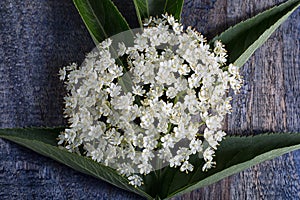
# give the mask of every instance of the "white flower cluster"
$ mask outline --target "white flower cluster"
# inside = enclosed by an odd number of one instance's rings
[[[226,57],[226,51],[220,41],[215,41],[212,51],[202,35],[189,27],[184,31],[182,26],[171,16],[166,15],[162,18],[152,18],[142,32],[135,35],[133,47],[126,47],[124,43],[120,43],[117,52],[121,59],[126,61],[125,67],[120,66],[110,52],[112,40],[108,39],[98,45],[98,50],[89,54],[81,68],[74,64],[60,70],[61,80],[65,80],[69,94],[65,99],[65,106],[64,115],[68,118],[70,125],[59,137],[59,144],[64,146],[72,152],[80,152],[79,147],[83,147],[84,154],[96,161],[117,169],[119,173],[128,177],[129,183],[136,186],[140,186],[143,180],[139,174],[147,174],[156,169],[158,163],[180,168],[180,171],[192,171],[194,166],[189,162],[190,156],[197,154],[205,160],[204,171],[215,165],[213,157],[219,143],[226,134],[221,130],[224,117],[231,109],[230,103],[231,99],[227,94],[230,87],[235,91],[239,89],[242,83],[237,67],[231,65],[225,67]]]

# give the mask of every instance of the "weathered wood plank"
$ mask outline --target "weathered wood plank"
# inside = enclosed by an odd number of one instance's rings
[[[58,72],[59,68],[72,62],[82,62],[84,55],[95,47],[71,0],[49,0],[45,1],[35,0],[1,0],[0,5],[0,122],[0,127],[57,126],[65,123],[62,113],[64,92],[63,83],[58,80]],[[14,144],[0,139],[0,200],[40,199],[142,199],[136,195],[116,188],[105,182],[74,171],[69,168]]]
[[[244,86],[240,94],[235,96],[233,104],[233,114],[229,116],[227,125],[229,133],[240,134],[250,133],[255,134],[268,131],[300,131],[299,118],[300,108],[299,93],[300,69],[299,65],[300,61],[299,50],[300,36],[299,32],[300,28],[300,13],[298,9],[260,49],[251,58],[242,69],[242,73],[245,79]],[[273,160],[262,163],[240,173],[232,176],[210,186],[175,199],[272,199],[300,199],[300,165],[299,167],[300,150]],[[183,19],[186,24],[196,22],[197,28],[210,37],[223,30],[227,27],[256,14],[261,11],[283,1],[261,1],[253,0],[241,1],[237,0],[217,1],[199,1],[187,1]]]
[[[63,124],[62,109],[63,86],[59,81],[57,75],[59,67],[74,61],[80,62],[93,45],[86,30],[70,0],[55,0],[39,1],[1,0],[0,6],[0,127],[31,126],[55,126]],[[300,131],[300,65],[299,55],[300,51],[300,13],[299,8],[268,41],[255,54],[243,68],[242,72],[245,79],[245,84],[240,94],[235,96],[232,115],[228,117],[227,128],[230,133],[258,133],[262,131]],[[141,199],[135,195],[118,189],[104,182],[76,172],[64,166],[11,143],[0,140],[0,199]],[[268,161],[225,179],[215,184],[182,196],[175,199],[299,199],[300,193],[300,150],[287,155]],[[284,0],[186,0],[183,15],[183,23],[195,27],[209,38],[230,26]],[[134,24],[132,4],[121,0],[114,0],[117,6],[126,11],[126,18]]]

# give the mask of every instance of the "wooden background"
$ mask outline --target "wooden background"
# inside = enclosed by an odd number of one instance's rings
[[[62,98],[64,94],[63,84],[58,80],[57,72],[59,68],[74,61],[80,63],[83,59],[85,54],[93,48],[93,44],[71,0],[0,0],[0,127],[57,126],[65,124],[62,114]],[[230,134],[257,134],[261,132],[274,131],[295,132],[300,130],[300,32],[300,10],[298,9],[251,58],[242,68],[242,73],[245,79],[244,85],[240,94],[234,97],[233,106],[233,114],[228,117],[226,128]],[[142,199],[137,195],[124,191],[104,182],[74,171],[63,165],[9,142],[0,139],[0,199]],[[267,161],[212,185],[173,199],[204,199],[208,200],[229,199],[300,199],[300,151],[296,151],[270,161]],[[283,1],[282,0],[185,0],[182,19],[184,24],[195,27],[209,38],[238,22]],[[132,25],[136,25],[132,4],[128,1],[114,0],[121,10],[125,11],[127,18]]]

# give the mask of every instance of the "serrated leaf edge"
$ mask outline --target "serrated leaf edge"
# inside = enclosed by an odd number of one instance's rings
[[[234,174],[242,171],[262,162],[270,160],[283,155],[291,151],[297,150],[300,149],[300,144],[296,144],[298,145],[295,145],[279,148],[274,149],[254,157],[251,159],[246,161],[232,166],[223,170],[204,179],[200,181],[203,184],[197,184],[200,182],[198,182],[194,184],[190,184],[173,192],[166,197],[165,200],[172,198],[172,197],[180,195],[198,188],[201,188],[209,185]],[[273,133],[269,132],[269,133],[260,134],[256,135],[242,136],[229,136],[227,137],[236,138],[249,138],[266,136],[271,135],[283,135],[287,134],[291,135],[296,134],[300,134],[298,133]],[[240,166],[245,166],[240,169],[241,170],[235,171],[235,168],[240,168]],[[247,165],[249,164],[247,163],[257,163],[255,164]],[[212,180],[209,179],[213,179],[214,177],[218,177],[212,181]],[[267,157],[266,159],[262,159],[261,157]],[[277,152],[282,152],[278,154],[276,154],[276,153]],[[276,155],[271,155],[275,153]],[[270,156],[265,156],[268,155]]]
[[[246,61],[240,62],[240,61],[245,53],[246,52],[250,52],[249,56],[247,56],[245,60],[248,60],[250,57],[255,51],[257,49],[270,37],[268,36],[262,40],[262,44],[258,45],[258,47],[253,49],[253,46],[256,46],[257,43],[260,43],[260,39],[263,38],[266,32],[269,32],[270,29],[274,30],[280,26],[281,24],[274,23],[273,25],[272,25],[261,34],[254,43],[247,48],[234,62],[235,65],[239,67],[240,67],[245,64]],[[236,24],[230,27],[218,35],[213,38],[210,42],[211,46],[212,45],[214,41],[219,40],[225,34],[238,26],[239,26],[242,24],[244,24],[250,21],[252,21],[270,11],[270,10],[278,8],[290,3],[291,2],[287,1],[279,5],[276,5],[252,17],[245,20],[243,20]],[[282,22],[286,20],[290,14],[296,10],[300,5],[300,1],[298,0],[295,0],[294,4],[298,2],[292,10],[288,12],[277,21],[277,22],[280,21]]]
[[[20,145],[29,149],[37,153],[46,157],[48,157],[73,169],[78,171],[80,170],[76,169],[70,165],[63,162],[53,156],[45,154],[42,150],[40,152],[36,150],[30,146],[16,141],[20,140],[27,141],[31,141],[42,144],[49,148],[55,148],[58,150],[64,151],[66,153],[72,156],[77,156],[88,161],[89,162],[93,162],[98,165],[99,165],[120,178],[124,180],[124,185],[126,181],[128,188],[132,188],[130,191],[142,196],[146,197],[147,199],[151,199],[152,197],[144,191],[140,189],[137,187],[132,186],[128,184],[128,179],[127,179],[123,176],[120,175],[113,169],[100,163],[93,161],[91,158],[83,156],[73,153],[69,152],[66,150],[61,149],[56,146],[51,145],[37,140],[31,140],[20,137],[13,136],[3,135],[0,134],[0,138],[2,138],[10,141]],[[119,188],[121,187],[112,182],[106,179],[99,177],[95,175],[89,169],[85,169],[80,171],[82,173],[87,174],[96,178],[100,179],[109,183]],[[77,164],[81,166],[82,167],[80,163]],[[123,188],[121,188],[127,190],[129,189]],[[137,190],[138,192],[134,191]],[[43,129],[46,130],[48,129]]]

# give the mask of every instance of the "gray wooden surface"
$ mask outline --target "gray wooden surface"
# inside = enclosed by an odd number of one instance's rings
[[[62,98],[64,94],[63,85],[58,79],[57,74],[60,67],[74,61],[81,62],[86,52],[93,48],[92,42],[80,18],[70,0],[0,0],[0,127],[49,126],[63,125],[65,121],[62,117]],[[228,118],[226,127],[231,134],[236,133],[244,134],[251,133],[255,134],[267,131],[300,131],[300,57],[300,10],[298,9],[255,54],[242,69],[242,73],[245,79],[245,83],[240,94],[235,96],[233,104],[234,112]],[[141,199],[136,195],[119,189],[104,182],[74,171],[60,164],[7,141],[0,140],[0,199]],[[173,199],[204,199],[208,200],[227,199],[300,199],[300,151],[296,151],[275,159],[255,166],[212,185]],[[230,26],[284,0],[186,0],[183,12],[183,23],[195,27],[209,38]],[[133,18],[132,5],[129,1],[113,0],[124,11],[131,24],[137,24]]]

